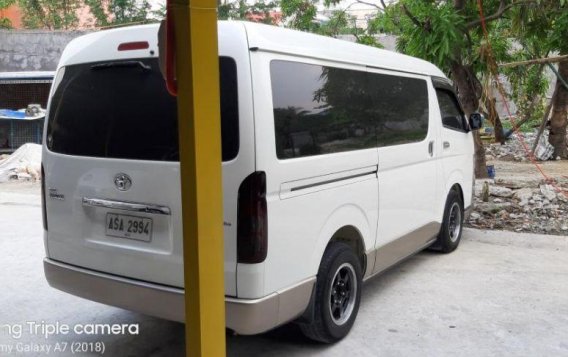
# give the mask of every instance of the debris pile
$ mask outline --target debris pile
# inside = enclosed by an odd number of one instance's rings
[[[42,147],[41,145],[28,143],[23,145],[10,155],[8,156],[3,155],[0,158],[0,183],[13,180],[20,180],[24,181],[37,180],[41,178],[41,155]]]
[[[497,143],[486,144],[485,147],[487,160],[496,160],[523,162],[528,161],[528,156],[523,143],[524,142],[529,151],[532,150],[537,135],[534,131],[533,133],[515,133],[511,135],[511,139],[507,141],[505,145]],[[535,156],[537,159],[543,161],[551,158],[553,151],[553,147],[548,142],[548,133],[545,131],[541,136],[535,152]]]
[[[475,186],[475,205],[474,210],[470,216],[467,225],[471,227],[485,229],[500,229],[521,232],[526,232],[568,235],[568,194],[568,179],[558,180],[555,185],[563,192],[559,192],[549,183],[544,180],[522,180],[500,179],[494,180],[489,179],[485,180],[477,180]]]

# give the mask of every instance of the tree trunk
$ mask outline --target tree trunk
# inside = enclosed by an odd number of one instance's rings
[[[503,130],[503,126],[496,108],[496,98],[491,98],[487,95],[483,96],[484,101],[484,105],[488,112],[488,119],[494,127],[495,138],[495,142],[497,142],[503,145],[506,139]]]
[[[553,100],[553,108],[550,123],[549,143],[554,147],[553,158],[560,157],[564,159],[568,159],[568,149],[566,139],[568,116],[568,91],[557,78],[556,86],[557,94]],[[568,61],[559,62],[559,70],[560,76],[566,80],[568,77]]]
[[[463,108],[467,116],[477,111],[479,105],[478,86],[479,83],[471,68],[469,68],[455,61],[451,66],[452,76],[458,91],[458,95]],[[486,165],[485,150],[478,129],[473,132],[475,148],[475,158],[474,169],[476,178],[487,178],[488,176]]]

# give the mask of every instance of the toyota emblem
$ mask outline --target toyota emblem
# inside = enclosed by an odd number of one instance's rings
[[[114,181],[116,188],[121,191],[127,191],[132,185],[132,181],[130,177],[126,174],[122,173],[120,173],[115,176]]]

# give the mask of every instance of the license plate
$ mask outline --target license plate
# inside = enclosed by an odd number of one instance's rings
[[[151,240],[152,232],[152,219],[150,218],[141,217],[126,215],[111,213],[107,213],[106,218],[106,227],[105,232],[107,236],[139,240],[148,242]]]

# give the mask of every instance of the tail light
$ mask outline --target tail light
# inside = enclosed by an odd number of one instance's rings
[[[46,202],[46,186],[45,188],[46,182],[46,180],[43,163],[41,166],[41,181],[42,179],[41,186],[42,207],[42,213],[43,227],[46,232],[48,229],[47,219]]]
[[[267,251],[267,214],[266,191],[266,176],[264,172],[254,172],[243,181],[240,186],[238,196],[237,240],[237,257],[239,263],[261,263],[266,259]]]

